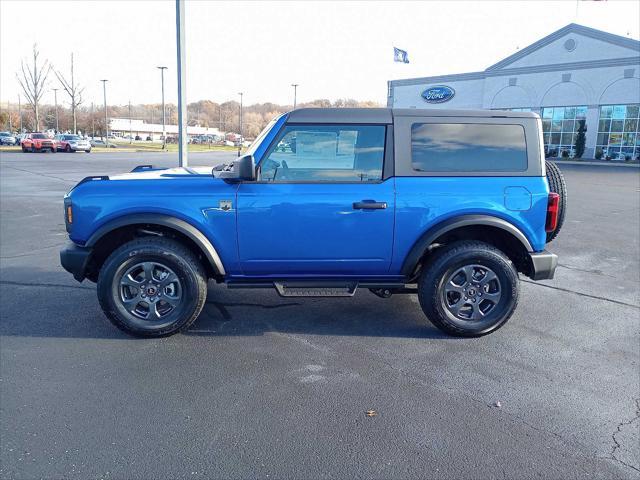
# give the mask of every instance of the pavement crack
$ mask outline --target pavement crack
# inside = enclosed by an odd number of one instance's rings
[[[559,267],[575,271],[594,274],[596,275],[605,276],[611,278],[618,278],[613,275],[608,274],[603,272],[603,271],[595,269],[584,269],[577,267],[559,263],[558,266]]]
[[[38,249],[33,249],[28,253],[19,254],[6,256],[0,256],[0,259],[11,259],[31,256],[34,252],[36,252],[62,246],[65,243],[58,243],[60,244],[49,245],[44,247],[36,248]]]
[[[619,423],[615,431],[613,432],[612,437],[613,445],[609,457],[613,460],[619,463],[636,471],[640,472],[640,468],[629,464],[618,458],[617,458],[616,454],[617,450],[622,446],[616,437],[621,431],[623,427],[627,426],[632,424],[640,419],[640,398],[634,400],[636,407],[635,416],[629,420],[625,421]]]
[[[72,180],[66,179],[52,175],[45,174],[40,172],[36,172],[29,170],[14,167],[5,165],[4,167],[7,168],[27,173],[38,176],[43,177],[49,178],[65,182],[66,183],[72,183],[77,182],[76,180]]]
[[[58,288],[66,288],[86,290],[93,290],[93,288],[89,287],[70,285],[59,284],[37,283],[20,282],[10,281],[0,281],[0,284],[7,285],[18,286],[33,287]]]
[[[616,304],[633,308],[640,309],[639,305],[632,304],[612,299],[605,297],[594,295],[589,294],[568,289],[551,285],[549,285],[529,280],[521,279],[522,282],[527,283],[538,286],[552,289],[565,292],[570,293],[584,297],[605,301]]]

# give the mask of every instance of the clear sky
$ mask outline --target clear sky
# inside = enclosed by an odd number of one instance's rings
[[[187,93],[188,102],[204,99],[219,101],[238,98],[237,92],[243,91],[246,104],[259,102],[292,103],[292,83],[299,83],[298,100],[349,98],[386,102],[386,80],[481,70],[569,23],[574,22],[632,38],[640,38],[640,1],[525,1],[331,2],[222,2],[190,0],[186,3]],[[28,58],[33,42],[38,43],[42,55],[66,74],[71,51],[75,53],[77,78],[85,88],[86,102],[102,103],[101,78],[108,78],[108,103],[160,103],[160,75],[156,65],[166,65],[166,100],[176,102],[175,1],[58,1],[0,0],[0,101],[16,102],[19,89],[15,76],[22,58]],[[393,45],[408,51],[411,64],[392,63]],[[47,93],[43,101],[53,103],[53,91]],[[53,74],[49,80],[50,88],[58,85]]]

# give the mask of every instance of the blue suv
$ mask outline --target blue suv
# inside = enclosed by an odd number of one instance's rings
[[[71,243],[61,251],[61,265],[77,279],[97,282],[98,299],[104,312],[118,328],[137,336],[165,336],[190,327],[205,305],[208,279],[225,283],[228,288],[275,288],[281,296],[351,296],[362,287],[383,298],[402,293],[416,293],[426,317],[436,326],[451,335],[474,336],[490,333],[506,323],[518,303],[518,271],[534,280],[552,279],[558,258],[544,248],[557,234],[565,217],[566,187],[557,166],[544,162],[541,121],[534,113],[519,112],[380,109],[297,109],[273,120],[240,159],[218,167],[157,169],[143,165],[124,175],[87,177],[64,196],[65,222]]]

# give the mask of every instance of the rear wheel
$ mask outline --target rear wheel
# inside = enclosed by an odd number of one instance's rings
[[[504,253],[491,245],[476,241],[462,241],[443,248],[423,271],[418,284],[418,292],[420,304],[427,317],[437,328],[451,335],[469,337],[485,335],[496,330],[506,323],[516,309],[518,298],[518,278],[516,269]]]
[[[105,314],[116,327],[134,336],[155,337],[170,335],[189,327],[199,315],[205,303],[207,291],[207,280],[205,272],[201,264],[191,251],[178,242],[164,238],[148,237],[129,242],[113,252],[105,262],[99,274],[97,289],[100,303]]]
[[[547,233],[547,243],[551,242],[559,233],[563,225],[566,213],[567,197],[567,192],[566,183],[562,173],[558,166],[554,163],[546,160],[546,165],[547,179],[550,191],[559,194],[558,216],[557,227],[552,231]]]

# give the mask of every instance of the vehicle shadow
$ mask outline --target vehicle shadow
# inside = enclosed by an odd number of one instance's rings
[[[362,289],[352,298],[282,298],[272,289],[231,290],[211,282],[205,307],[197,320],[183,335],[188,336],[259,336],[269,333],[412,338],[434,338],[451,339],[432,326],[423,315],[415,296],[399,295],[384,300]],[[3,269],[0,281],[0,336],[121,339],[138,340],[121,332],[109,323],[99,307],[94,284],[86,281],[81,284],[70,282],[63,272],[39,271],[27,272],[23,269]],[[43,280],[39,283],[19,280],[22,278]]]

